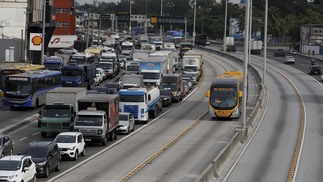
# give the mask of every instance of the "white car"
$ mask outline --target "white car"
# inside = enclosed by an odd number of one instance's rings
[[[286,56],[284,59],[284,64],[291,63],[295,64],[295,60],[293,56]]]
[[[79,155],[85,156],[86,146],[82,133],[78,132],[63,132],[59,134],[58,134],[55,139],[54,141],[56,142],[61,153],[62,158],[63,157],[67,157],[76,161],[77,160]]]
[[[12,155],[10,156],[6,156],[0,159],[0,181],[13,182],[29,181],[36,182],[37,174],[36,170],[36,166],[31,157],[32,156],[18,155]]]
[[[135,121],[132,114],[127,112],[119,112],[119,124],[117,128],[117,132],[120,133],[124,133],[129,134],[130,131],[134,131],[135,125]]]
[[[63,53],[70,54],[74,54],[78,53],[78,50],[77,50],[73,48],[61,48],[63,49],[59,49],[58,52],[60,54],[65,54]]]
[[[105,71],[101,68],[96,68],[96,80],[98,84],[105,80],[106,79],[106,75]]]
[[[298,51],[296,50],[290,50],[289,53],[296,54],[298,54]]]

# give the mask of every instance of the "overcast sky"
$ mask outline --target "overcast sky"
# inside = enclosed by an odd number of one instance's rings
[[[88,4],[92,4],[93,2],[93,0],[74,0],[77,2],[81,4],[81,5],[85,3],[86,1]],[[108,2],[117,2],[121,0],[96,0],[99,2],[103,2],[101,1]],[[240,3],[240,0],[229,0],[229,2],[236,3]],[[218,2],[220,2],[220,0],[215,0]]]

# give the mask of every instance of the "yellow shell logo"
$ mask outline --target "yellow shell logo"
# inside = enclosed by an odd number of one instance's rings
[[[91,105],[93,107],[97,106],[96,105],[94,101]]]
[[[32,39],[32,43],[35,45],[40,45],[42,42],[42,38],[39,36],[34,36]]]

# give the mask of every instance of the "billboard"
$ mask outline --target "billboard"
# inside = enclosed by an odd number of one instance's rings
[[[77,36],[75,35],[52,35],[51,39],[48,45],[49,48],[62,48],[73,47],[74,45],[74,41],[77,41]]]
[[[30,44],[29,49],[29,50],[34,51],[41,51],[42,39],[42,34],[38,33],[30,33],[29,46]]]
[[[26,16],[25,11],[27,10],[20,8],[22,9],[16,8],[0,8],[0,26],[3,26],[3,28],[2,32],[4,37],[16,38],[21,39],[21,30],[25,31],[26,21]],[[25,35],[23,32],[23,39]]]

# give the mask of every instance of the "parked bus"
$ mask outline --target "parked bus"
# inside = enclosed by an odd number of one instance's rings
[[[0,72],[1,83],[0,88],[2,91],[4,87],[4,80],[7,75],[17,74],[19,73],[23,73],[27,71],[38,70],[44,70],[45,68],[45,66],[43,65],[35,65],[30,64],[26,65],[16,65],[12,67],[3,69]]]
[[[174,30],[170,31],[167,31],[166,34],[166,41],[169,41],[167,42],[171,41],[171,38],[174,37],[181,37],[181,32],[177,31],[172,31]]]
[[[11,109],[14,109],[18,107],[31,107],[35,109],[39,106],[45,104],[46,92],[57,87],[62,87],[62,80],[61,78],[62,74],[60,71],[42,70],[36,71],[27,71],[24,73],[15,74],[6,76],[5,79],[4,95],[3,100],[4,106],[10,106]]]
[[[209,90],[206,92],[206,96],[209,97],[209,116],[213,118],[223,117],[224,118],[239,118],[242,111],[242,100],[243,78],[243,72],[239,71],[240,72],[226,72],[220,76],[217,77],[213,80]]]
[[[88,48],[83,52],[87,53],[91,53],[94,54],[94,63],[98,64],[96,63],[98,63],[100,58],[101,58],[101,56],[104,51],[102,47],[97,46],[93,46]]]
[[[86,64],[90,64],[94,63],[94,54],[88,53],[78,53],[70,55],[69,59],[69,63],[67,64],[72,65]]]

